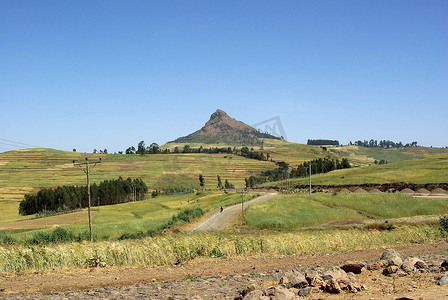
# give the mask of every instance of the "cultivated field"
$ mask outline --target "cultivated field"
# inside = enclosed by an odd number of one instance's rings
[[[295,195],[281,196],[263,203],[253,205],[247,208],[246,213],[246,222],[248,227],[260,229],[274,229],[278,228],[291,229],[328,224],[361,223],[368,220],[390,220],[397,218],[427,215],[439,215],[448,213],[448,199],[431,199],[417,198],[403,194],[350,194],[342,193],[340,194],[314,194],[310,196],[302,194]]]
[[[349,185],[372,184],[400,183],[399,182],[420,184],[435,183],[448,183],[448,153],[428,156],[420,159],[409,160],[383,165],[375,165],[338,170],[323,174],[317,174],[312,176],[312,184],[323,185]],[[309,182],[309,178],[293,178],[288,181],[293,185],[307,185]],[[268,187],[285,185],[285,182],[273,182],[262,185]]]

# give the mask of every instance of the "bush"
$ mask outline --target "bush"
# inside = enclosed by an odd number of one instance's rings
[[[440,225],[439,230],[443,233],[448,233],[448,216],[446,215],[441,217],[440,218],[439,223]]]
[[[139,231],[135,233],[124,233],[118,238],[119,240],[132,239],[141,239],[145,237],[145,234],[141,231]]]
[[[57,228],[50,232],[38,232],[33,235],[30,239],[26,240],[25,244],[31,244],[35,245],[44,244],[54,243],[69,242],[87,240],[89,240],[89,233],[87,232],[80,233],[77,237],[74,233],[63,228]]]

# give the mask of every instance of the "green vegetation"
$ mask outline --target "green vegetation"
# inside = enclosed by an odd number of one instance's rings
[[[314,194],[310,196],[305,195],[297,196],[280,196],[263,203],[252,205],[246,209],[246,223],[248,227],[261,229],[270,228],[284,228],[288,229],[326,224],[333,221],[360,219],[384,219],[405,217],[421,215],[438,215],[448,212],[448,201],[444,199],[429,199],[415,198],[411,196],[402,194]]]
[[[74,210],[82,206],[86,208],[89,204],[87,186],[63,186],[52,189],[48,188],[39,190],[36,195],[30,194],[26,194],[24,198],[20,203],[19,208],[19,214],[26,215],[35,214],[44,210],[52,212],[59,211],[65,211]],[[124,180],[121,178],[114,180],[107,180],[102,182],[98,185],[94,184],[90,186],[90,193],[92,200],[101,199],[101,205],[108,205],[144,199],[148,189],[145,183],[140,179],[134,179],[128,178]],[[96,206],[100,205],[99,201],[93,201],[90,206]]]
[[[142,238],[137,241],[132,239],[113,241],[108,241],[73,243],[59,243],[42,246],[11,245],[5,244],[0,246],[0,272],[44,270],[63,268],[83,268],[91,266],[119,266],[132,267],[170,265],[191,260],[199,257],[271,255],[292,255],[338,253],[363,249],[396,246],[397,243],[408,244],[440,241],[444,239],[440,234],[437,225],[421,225],[419,226],[403,226],[391,231],[366,230],[354,229],[341,230],[335,229],[320,231],[307,231],[280,233],[276,232],[270,233],[241,235],[225,234],[182,234]]]
[[[312,175],[312,184],[317,185],[349,185],[372,184],[397,183],[401,182],[422,184],[431,183],[448,183],[448,154],[438,154],[418,159],[383,165],[377,165],[362,167],[339,170],[324,174]],[[291,185],[307,185],[309,178],[295,178],[290,180]],[[264,187],[279,186],[284,185],[284,182],[265,183]]]
[[[159,196],[145,200],[93,208],[93,231],[95,240],[104,240],[124,238],[151,236],[166,229],[175,227],[190,220],[192,218],[198,218],[203,212],[220,207],[225,207],[240,203],[241,199],[240,194],[233,194],[204,193],[197,195],[191,194],[189,204],[187,194]],[[2,233],[18,243],[27,243],[35,238],[44,242],[52,242],[53,229],[44,229],[52,226],[52,219],[59,216],[52,216],[35,220],[27,227],[27,221],[16,222],[12,224],[17,226],[15,230],[13,225],[8,231]],[[75,219],[71,225],[65,227],[72,241],[80,241],[88,238],[87,213],[83,210],[83,220]],[[251,193],[246,196],[247,201],[258,195]],[[64,218],[71,218],[71,214],[66,214]],[[3,240],[0,234],[0,242]]]

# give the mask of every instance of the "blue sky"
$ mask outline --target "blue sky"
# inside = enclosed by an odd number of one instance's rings
[[[342,143],[369,138],[408,142],[416,141],[425,146],[448,146],[448,1],[12,1],[0,0],[0,102],[1,106],[0,133],[0,151],[17,148],[6,140],[44,147],[91,152],[94,148],[120,152],[142,140],[161,144],[199,129],[218,107],[233,117],[251,125],[276,116],[280,117],[289,141],[305,143],[307,139],[337,139]]]

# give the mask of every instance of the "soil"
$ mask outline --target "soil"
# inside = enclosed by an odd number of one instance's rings
[[[184,264],[152,268],[117,268],[113,267],[70,270],[57,270],[29,273],[0,273],[0,298],[16,295],[22,298],[29,299],[41,298],[50,299],[105,298],[116,299],[154,298],[161,299],[208,299],[234,299],[242,289],[249,284],[255,284],[259,287],[266,287],[277,284],[283,272],[293,269],[304,269],[312,267],[323,267],[338,266],[347,261],[359,261],[370,262],[377,261],[385,249],[370,249],[353,252],[328,255],[272,256],[231,258],[217,258],[197,259]],[[367,271],[359,275],[358,282],[366,286],[367,290],[354,294],[329,295],[322,292],[308,296],[312,299],[394,299],[405,295],[414,299],[442,299],[448,297],[448,286],[438,286],[434,280],[435,273],[416,273],[405,277],[393,278],[382,275],[380,271]],[[393,248],[406,257],[415,256],[440,262],[448,255],[448,243],[441,243],[398,246]]]

